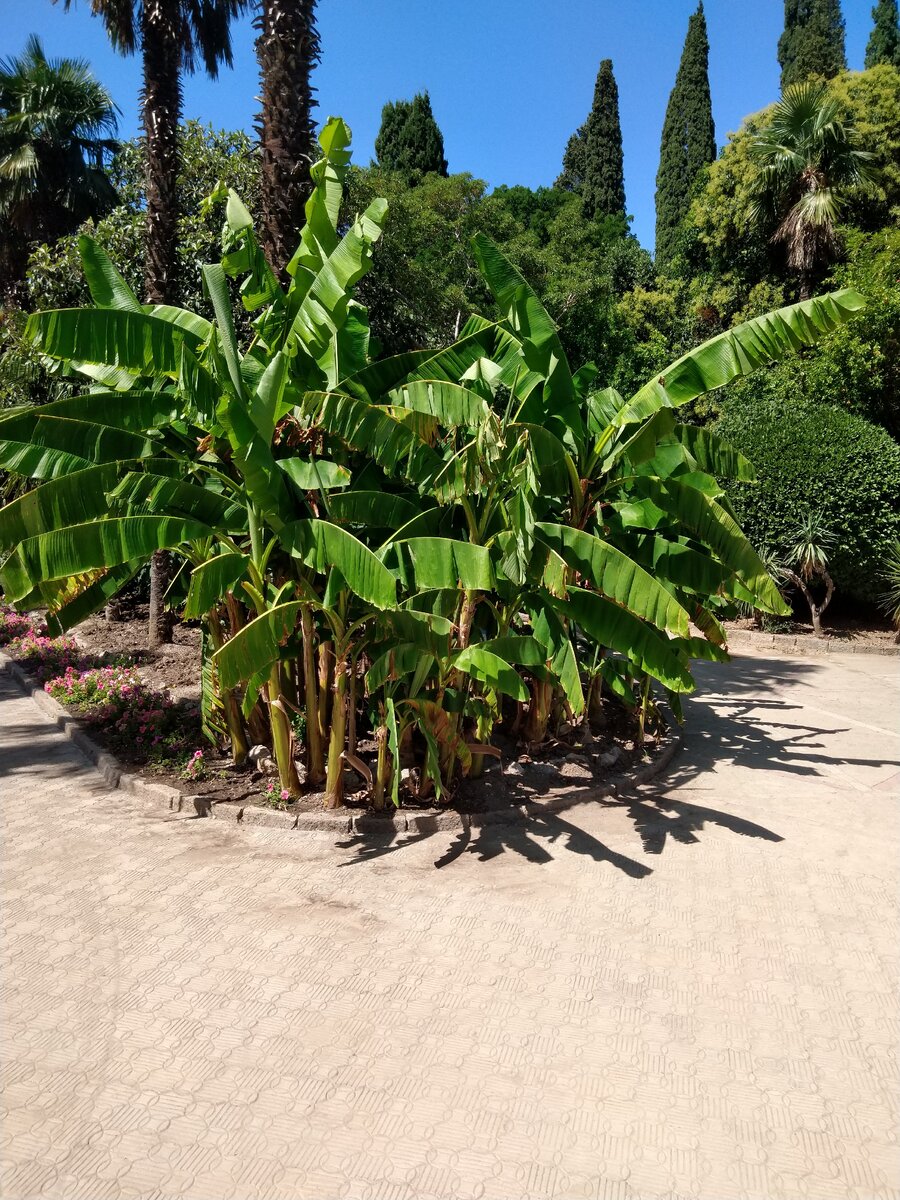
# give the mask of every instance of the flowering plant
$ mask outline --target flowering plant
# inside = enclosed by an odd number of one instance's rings
[[[270,781],[263,790],[262,796],[265,804],[280,809],[285,809],[292,798],[288,789],[282,788],[274,782]]]
[[[205,778],[207,773],[204,757],[204,753],[202,749],[196,749],[179,772],[180,778],[190,781],[199,781]]]
[[[29,634],[42,635],[46,632],[46,628],[42,620],[34,618],[27,614],[20,614],[9,605],[0,605],[0,645],[5,645]]]
[[[191,731],[183,728],[182,714],[167,693],[149,688],[134,671],[121,667],[109,666],[85,670],[68,667],[63,674],[46,682],[45,690],[56,699],[78,710],[88,724],[102,728],[106,739],[113,748],[120,747],[129,757],[150,758],[164,747],[169,758],[185,753]]]
[[[9,653],[35,675],[40,682],[56,677],[80,663],[82,657],[80,649],[74,639],[66,637],[51,638],[38,634],[32,626],[25,634],[14,639],[8,645]]]

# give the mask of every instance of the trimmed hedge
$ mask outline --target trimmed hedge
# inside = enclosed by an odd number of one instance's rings
[[[893,541],[900,537],[900,445],[884,430],[848,410],[808,400],[761,399],[750,403],[745,395],[740,402],[735,398],[722,412],[715,431],[743,452],[757,468],[756,484],[727,483],[727,493],[747,537],[758,547],[766,545],[779,550],[787,548],[790,526],[806,511],[820,512],[838,539],[831,563],[837,589],[865,601],[875,600],[882,590],[885,558]]]

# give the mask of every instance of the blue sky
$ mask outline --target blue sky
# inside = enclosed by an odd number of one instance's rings
[[[599,60],[612,57],[620,94],[628,212],[634,215],[633,229],[643,244],[653,247],[655,177],[662,123],[694,0],[413,0],[319,0],[318,17],[323,56],[315,75],[321,115],[342,114],[353,130],[356,161],[370,161],[383,103],[427,88],[443,135],[450,171],[469,171],[490,184],[551,185],[559,170],[566,139],[588,114]],[[710,37],[710,75],[717,136],[720,147],[745,116],[778,96],[777,40],[783,24],[783,0],[705,0]],[[68,14],[49,0],[0,0],[0,55],[18,54],[32,31],[40,34],[49,55],[85,56],[122,109],[121,134],[137,134],[140,61],[114,55],[87,0],[77,0]],[[220,127],[252,129],[259,88],[251,25],[247,18],[234,28],[235,70],[225,71],[215,83],[198,76],[185,82],[185,114]],[[860,70],[870,29],[872,0],[843,0],[849,67]]]

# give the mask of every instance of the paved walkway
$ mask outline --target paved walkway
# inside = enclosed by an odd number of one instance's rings
[[[581,1197],[601,1200],[874,1199],[900,1196],[897,1112],[896,875],[900,789],[900,680],[894,659],[836,656],[818,661],[744,657],[731,668],[704,667],[702,694],[690,704],[688,747],[661,789],[624,803],[581,804],[543,821],[471,835],[417,836],[391,844],[257,830],[164,814],[98,785],[94,774],[5,677],[0,677],[0,805],[5,823],[6,993],[3,1014],[2,1196],[7,1200],[307,1200],[537,1200]]]

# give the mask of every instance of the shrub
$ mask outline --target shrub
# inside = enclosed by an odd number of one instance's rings
[[[865,601],[877,599],[885,559],[894,540],[900,535],[900,446],[882,429],[846,410],[808,400],[762,398],[748,404],[747,398],[727,404],[715,430],[752,460],[757,472],[757,483],[727,483],[727,491],[737,517],[752,543],[784,551],[788,548],[791,530],[800,516],[815,512],[835,535],[835,546],[830,560],[837,589]]]

